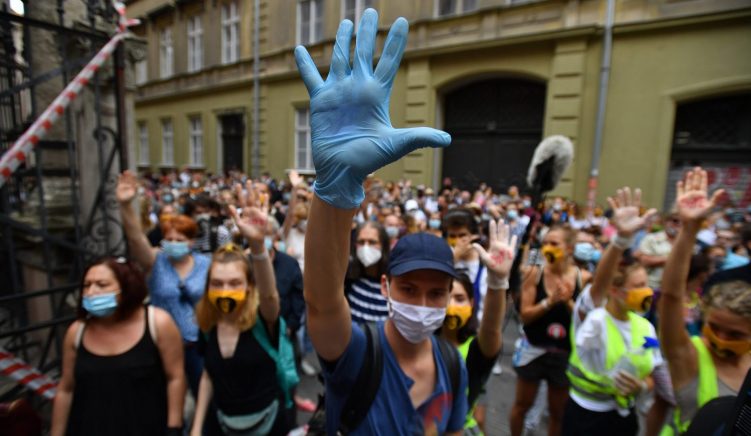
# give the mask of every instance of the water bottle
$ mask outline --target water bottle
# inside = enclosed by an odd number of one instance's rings
[[[637,369],[632,362],[632,358],[638,356],[642,356],[649,352],[652,352],[651,349],[659,347],[659,341],[655,338],[649,337],[645,337],[644,345],[635,349],[630,347],[619,359],[614,366],[609,372],[609,376],[614,384],[615,382],[615,377],[621,372],[625,372],[635,377],[639,377]]]

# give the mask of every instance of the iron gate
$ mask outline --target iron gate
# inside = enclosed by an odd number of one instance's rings
[[[116,176],[126,166],[124,114],[124,51],[121,43],[114,55],[94,77],[33,153],[0,190],[0,225],[2,250],[0,254],[0,346],[56,379],[59,373],[62,340],[67,326],[73,319],[82,270],[86,263],[102,255],[123,253],[126,247],[120,228],[117,204],[113,196]],[[5,152],[74,76],[81,70],[114,33],[118,16],[109,0],[25,0],[25,12],[12,12],[4,3],[0,16],[0,151]],[[23,395],[23,387],[0,382],[0,402]]]
[[[513,184],[523,190],[526,186],[526,172],[533,153],[542,136],[546,88],[545,84],[524,79],[504,78],[485,80],[469,84],[447,94],[444,101],[445,113],[444,129],[452,135],[452,146],[443,150],[443,160],[442,177],[452,177],[454,185],[462,189],[475,190],[481,182],[486,182],[496,192],[503,192]]]

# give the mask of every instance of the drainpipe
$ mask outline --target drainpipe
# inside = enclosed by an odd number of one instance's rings
[[[260,0],[254,0],[253,35],[253,111],[252,134],[252,155],[251,178],[260,178],[260,164],[259,123],[260,110],[259,106],[260,96],[260,73],[259,34],[260,20],[259,16],[260,12]]]
[[[596,122],[595,140],[593,150],[588,188],[588,208],[590,212],[595,208],[595,200],[602,146],[602,141],[606,111],[608,88],[608,84],[610,72],[612,45],[612,31],[614,18],[615,0],[607,0],[607,12],[603,38],[603,50],[601,67],[600,72],[600,83],[598,99],[598,108]]]

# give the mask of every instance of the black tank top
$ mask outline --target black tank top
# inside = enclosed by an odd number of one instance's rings
[[[226,358],[222,357],[219,346],[216,326],[208,333],[204,364],[212,382],[214,394],[213,398],[219,410],[228,415],[242,415],[261,411],[282,395],[276,375],[276,364],[255,338],[251,328],[240,333],[233,356]],[[264,322],[259,315],[256,322]],[[272,346],[277,346],[276,341],[272,341]]]
[[[530,344],[553,351],[569,352],[571,347],[569,332],[571,325],[571,312],[568,310],[566,302],[559,302],[551,307],[543,316],[528,324],[524,324],[524,331]],[[541,271],[536,290],[537,290],[534,303],[537,304],[548,296],[544,284],[544,273]],[[575,287],[572,298],[575,301],[581,290],[581,273],[577,268],[577,275],[575,283]]]
[[[111,356],[102,356],[93,354],[86,349],[82,340],[78,349],[74,368],[75,386],[66,435],[163,435],[167,427],[167,384],[159,351],[149,332],[147,310],[143,310],[146,317],[144,334],[136,345],[122,354]]]

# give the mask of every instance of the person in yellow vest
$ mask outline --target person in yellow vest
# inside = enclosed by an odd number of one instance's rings
[[[480,259],[488,269],[488,291],[485,297],[483,316],[478,329],[477,324],[477,309],[472,282],[465,273],[453,282],[445,320],[438,334],[457,347],[465,360],[468,374],[468,387],[467,391],[469,410],[465,423],[464,435],[484,435],[483,412],[477,413],[476,401],[488,379],[502,346],[502,333],[501,328],[506,309],[506,293],[511,266],[513,262],[517,236],[510,236],[509,226],[498,220],[497,224],[491,220],[489,224],[489,245],[487,251],[477,243],[473,245],[480,255]]]
[[[669,367],[677,406],[671,423],[663,429],[662,435],[671,435],[685,432],[698,409],[706,403],[719,396],[737,395],[746,374],[751,367],[751,284],[743,281],[732,281],[716,284],[703,292],[703,326],[701,336],[690,337],[684,326],[684,289],[694,245],[703,222],[718,203],[722,193],[720,189],[709,199],[707,172],[698,167],[687,173],[685,179],[677,183],[677,207],[682,226],[663,273],[661,302],[659,307],[661,346]]]
[[[638,264],[622,264],[623,252],[632,245],[633,235],[644,226],[656,211],[652,209],[640,217],[641,192],[627,187],[618,190],[616,197],[608,199],[613,211],[613,224],[618,232],[610,243],[597,267],[592,285],[584,290],[576,301],[572,319],[571,333],[572,347],[567,374],[571,385],[562,425],[562,435],[635,435],[638,431],[638,420],[634,408],[636,397],[652,388],[651,372],[662,362],[654,327],[640,315],[649,309],[653,292],[647,285],[648,278],[645,268]]]

